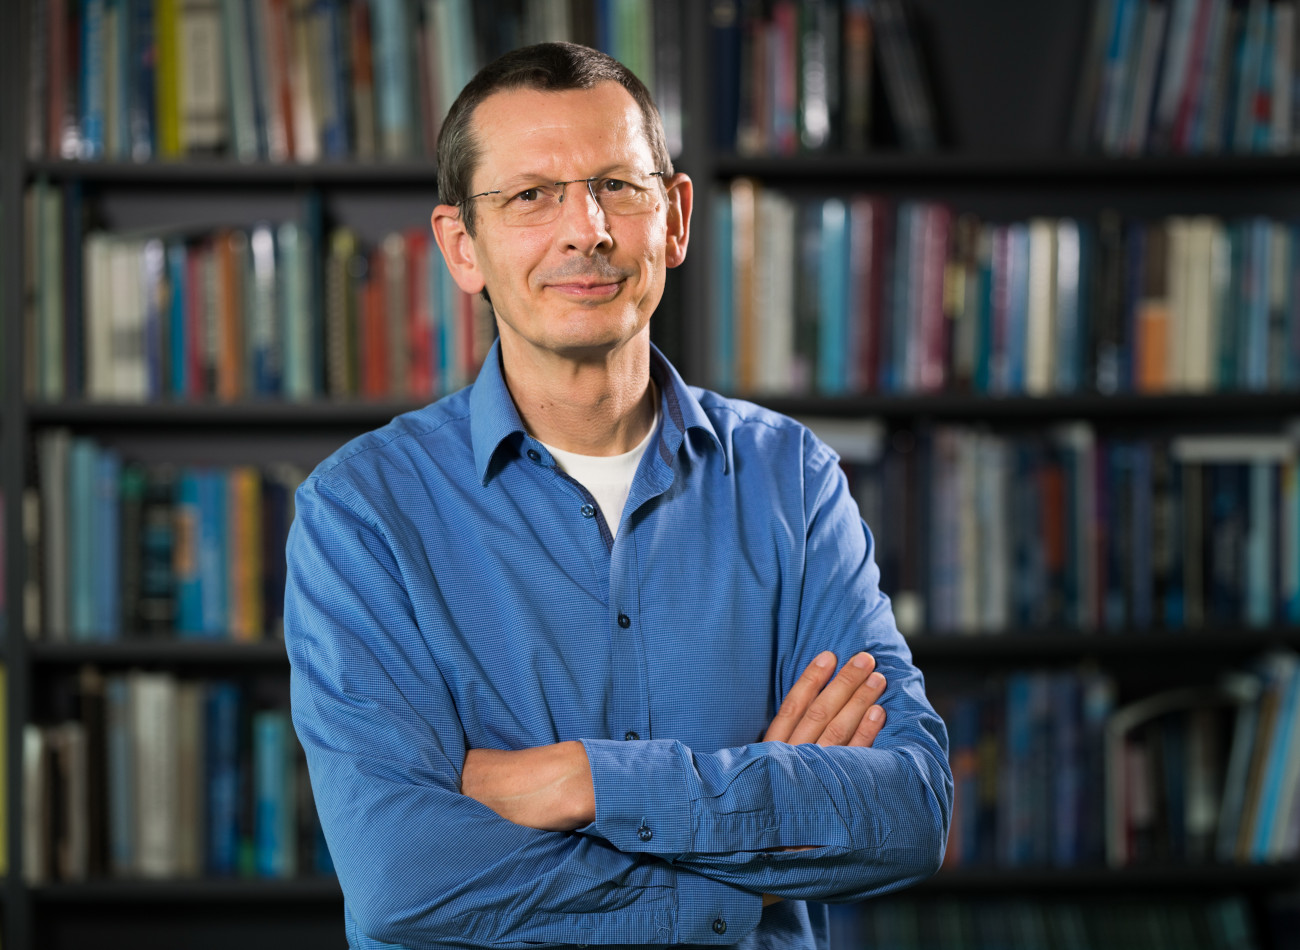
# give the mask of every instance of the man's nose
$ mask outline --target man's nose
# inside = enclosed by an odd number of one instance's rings
[[[588,178],[564,183],[561,195],[558,237],[567,245],[587,254],[613,243],[607,229],[607,217],[594,191],[593,181]],[[572,185],[581,185],[580,189],[570,190]]]

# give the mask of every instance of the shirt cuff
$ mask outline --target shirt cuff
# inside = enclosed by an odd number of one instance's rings
[[[677,942],[695,945],[734,945],[757,928],[762,915],[764,899],[759,895],[681,869],[677,877],[678,915],[677,920]]]
[[[646,853],[669,857],[694,851],[693,805],[686,773],[690,765],[683,758],[690,753],[678,742],[674,740],[628,741],[584,739],[583,744],[589,760],[595,800],[596,820],[584,830],[602,837],[623,853]]]

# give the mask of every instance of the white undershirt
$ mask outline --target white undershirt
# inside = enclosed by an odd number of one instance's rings
[[[658,428],[659,420],[659,409],[656,403],[654,420],[647,434],[635,448],[624,454],[613,456],[588,456],[561,450],[542,442],[550,452],[560,469],[583,486],[594,497],[612,533],[615,537],[637,467]]]

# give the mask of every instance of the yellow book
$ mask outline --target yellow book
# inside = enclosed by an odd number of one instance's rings
[[[156,71],[155,75],[157,136],[159,156],[165,159],[181,157],[182,149],[179,86],[178,43],[179,39],[178,0],[154,0],[156,57]]]

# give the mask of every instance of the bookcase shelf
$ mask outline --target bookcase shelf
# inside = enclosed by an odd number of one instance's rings
[[[1249,659],[1269,649],[1284,647],[1300,649],[1300,627],[1279,627],[1267,629],[1248,628],[1159,632],[1135,628],[1080,633],[1072,630],[1047,630],[1006,634],[924,634],[908,637],[908,644],[921,667],[947,668],[955,664],[995,670],[1012,663],[1100,661],[1109,664],[1136,663],[1186,654],[1218,657],[1215,663],[1229,664]]]
[[[1292,181],[1300,174],[1300,157],[1293,155],[1161,156],[1112,157],[1061,153],[1023,154],[1017,152],[970,154],[954,150],[916,154],[895,152],[777,156],[720,155],[714,160],[713,171],[718,178],[753,176],[773,183],[835,180],[861,182],[864,186],[906,184],[1058,185],[1071,188],[1098,182],[1114,188],[1136,187],[1148,188],[1171,180],[1203,184],[1226,181],[1239,188],[1244,179],[1271,185]]]
[[[204,187],[259,186],[278,188],[297,186],[364,186],[369,189],[408,189],[412,187],[432,187],[436,180],[436,166],[428,161],[361,162],[357,161],[286,162],[278,163],[207,159],[186,159],[173,161],[127,162],[58,160],[42,160],[29,163],[26,173],[29,180],[43,177],[52,182],[80,182],[92,185],[158,185],[184,187],[199,185]]]
[[[140,403],[106,403],[82,400],[52,403],[32,403],[26,409],[31,425],[132,429],[146,427],[257,428],[274,430],[295,427],[359,430],[383,424],[396,415],[420,407],[424,402],[408,401],[367,400],[294,402],[267,399],[262,401],[224,403],[210,402],[154,401]]]
[[[284,902],[331,905],[342,901],[342,893],[336,878],[329,877],[284,880],[211,878],[176,880],[121,880],[50,884],[32,888],[32,899],[40,904],[58,905],[184,903],[228,905],[269,904]]]
[[[926,895],[994,894],[1055,895],[1095,892],[1117,893],[1179,891],[1221,892],[1226,879],[1241,889],[1286,889],[1294,886],[1300,867],[1293,863],[1266,865],[1227,865],[1207,863],[1116,868],[1035,868],[1013,869],[976,868],[943,870],[915,890]]]
[[[155,639],[100,643],[62,643],[36,642],[27,647],[29,660],[35,666],[51,669],[92,664],[116,668],[145,664],[193,670],[204,670],[213,666],[238,667],[253,669],[285,667],[288,661],[283,641],[276,639],[259,642],[168,640]]]

